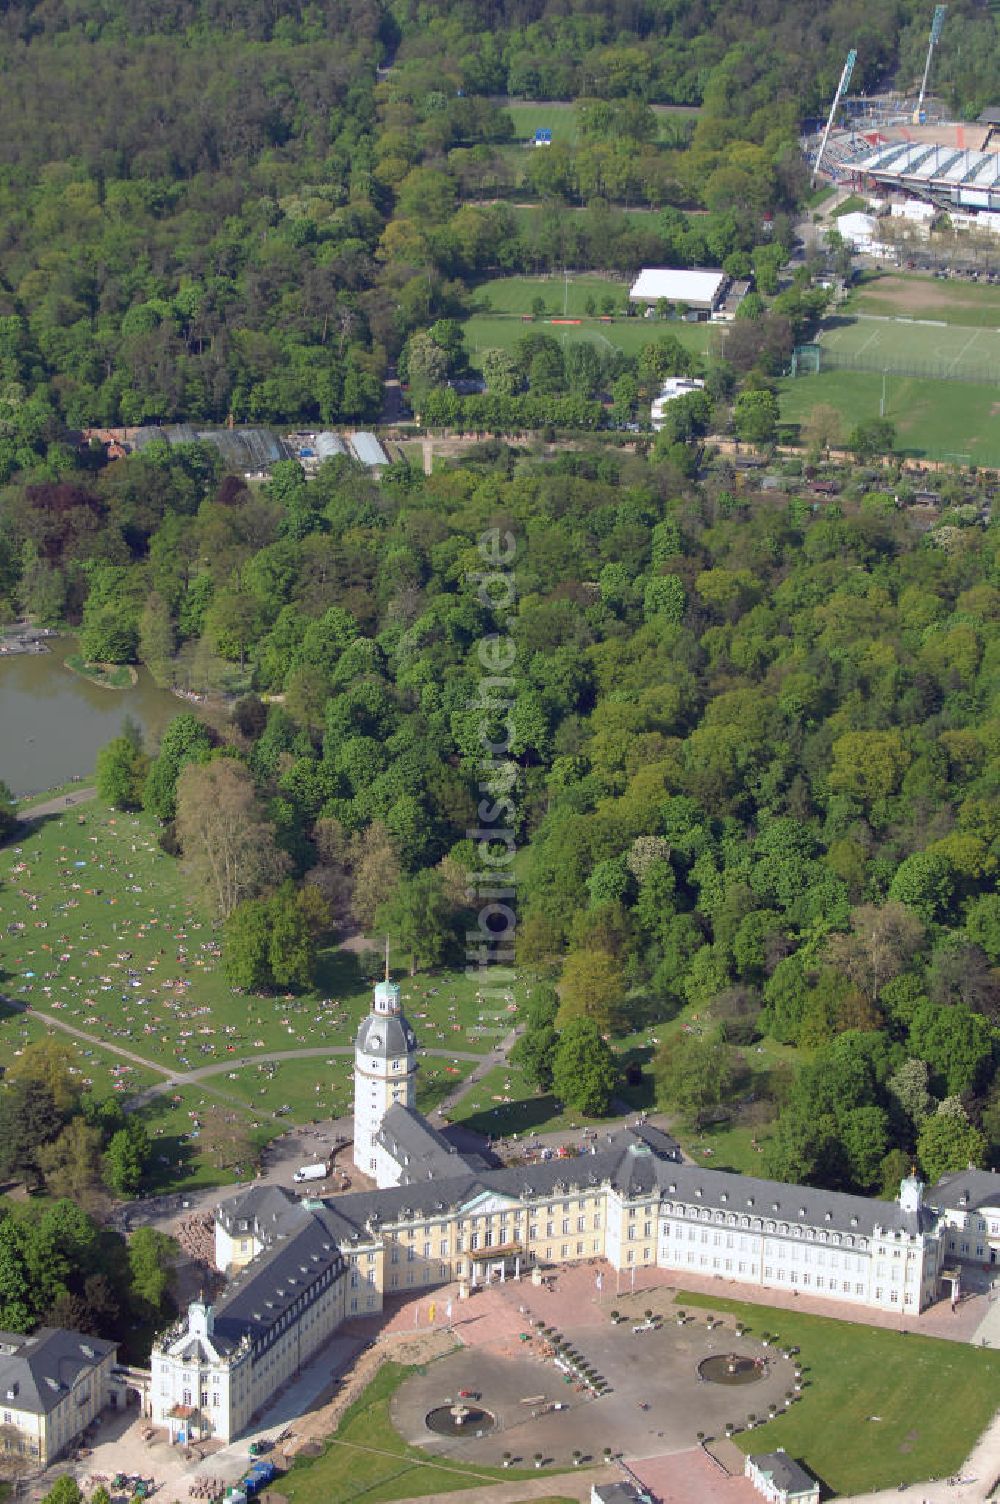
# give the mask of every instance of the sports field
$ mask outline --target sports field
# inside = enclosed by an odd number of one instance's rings
[[[972,327],[1000,328],[1000,286],[979,284],[956,279],[942,279],[924,275],[877,275],[866,280],[852,295],[847,305],[849,312],[935,321]]]
[[[828,321],[818,340],[823,350],[873,372],[885,370],[946,381],[1000,380],[1000,328],[860,314],[854,317],[836,317]]]
[[[621,313],[626,305],[629,285],[624,279],[617,279],[597,273],[554,274],[537,276],[513,276],[486,281],[476,288],[473,295],[473,306],[477,312],[522,315],[531,314],[533,300],[542,298],[547,316],[584,317],[588,299],[593,299],[598,313],[602,312],[602,302],[607,298],[613,298],[615,312]]]
[[[711,353],[722,337],[719,326],[621,316],[627,300],[627,283],[594,273],[582,273],[565,279],[557,274],[535,277],[516,276],[488,281],[475,290],[475,313],[464,323],[465,341],[471,363],[479,367],[483,351],[494,348],[511,349],[526,332],[545,332],[568,344],[587,339],[605,348],[618,348],[631,355],[661,336],[671,335],[692,351]],[[610,320],[600,317],[605,298],[613,298],[616,316]],[[532,304],[540,298],[544,304],[544,316],[532,320]],[[596,311],[592,317],[586,314],[587,301],[592,298]],[[565,318],[580,321],[566,324],[553,321]]]
[[[490,349],[511,349],[526,332],[551,334],[564,344],[590,341],[606,349],[616,348],[635,355],[643,346],[666,334],[674,335],[688,348],[700,352],[711,350],[710,341],[718,335],[713,326],[620,319],[607,324],[597,319],[585,319],[578,325],[557,325],[548,320],[524,323],[516,317],[475,316],[465,323],[465,340],[471,365],[478,368],[484,351]]]
[[[577,123],[574,103],[563,101],[534,101],[508,100],[504,105],[514,120],[515,140],[524,141],[533,139],[536,131],[545,128],[552,130],[553,143],[576,145],[578,141]],[[672,140],[674,122],[696,118],[699,113],[698,107],[654,105],[653,109],[660,122],[661,139]]]
[[[885,379],[885,416],[897,426],[897,451],[913,457],[1000,467],[1000,393],[995,385],[978,384],[888,375]],[[845,370],[830,371],[780,382],[781,416],[786,423],[803,423],[813,408],[821,404],[835,407],[843,416],[845,440],[856,423],[879,416],[883,389],[883,374]]]

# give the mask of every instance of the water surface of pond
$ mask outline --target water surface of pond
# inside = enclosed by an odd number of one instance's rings
[[[130,689],[114,690],[95,685],[66,669],[63,660],[77,648],[74,639],[67,637],[49,640],[50,653],[0,655],[0,775],[17,797],[40,792],[79,776],[86,778],[93,772],[97,753],[104,744],[120,733],[126,715],[140,724],[148,737],[157,735],[168,721],[187,707],[169,692],[158,689],[145,669],[140,667],[138,683]]]

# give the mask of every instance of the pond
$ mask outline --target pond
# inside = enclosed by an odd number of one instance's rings
[[[181,700],[156,686],[146,670],[141,668],[136,686],[118,691],[91,683],[64,667],[64,659],[77,649],[74,638],[49,638],[50,653],[0,655],[0,777],[18,797],[47,790],[77,777],[87,778],[92,774],[99,749],[120,732],[126,715],[137,721],[148,737],[157,736],[168,721],[187,708]]]

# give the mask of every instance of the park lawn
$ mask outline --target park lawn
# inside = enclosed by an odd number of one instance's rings
[[[553,1132],[588,1126],[614,1126],[613,1118],[591,1118],[574,1110],[563,1109],[554,1096],[537,1092],[520,1069],[509,1064],[491,1069],[459,1103],[451,1120],[465,1128],[490,1136],[495,1139],[516,1134],[521,1137],[538,1132]]]
[[[520,1469],[472,1468],[434,1458],[403,1441],[391,1423],[390,1404],[393,1394],[414,1369],[394,1363],[386,1363],[344,1416],[322,1456],[297,1459],[281,1481],[281,1491],[291,1504],[347,1504],[363,1498],[365,1504],[387,1504],[391,1501],[479,1486],[499,1481],[514,1482],[537,1476],[537,1472]]]
[[[235,1055],[326,1045],[352,1045],[359,1021],[370,1005],[372,974],[379,969],[379,959],[330,948],[321,955],[316,990],[299,996],[247,997],[233,993],[223,975],[218,932],[192,894],[181,864],[159,849],[157,823],[145,814],[122,814],[96,801],[46,818],[17,834],[0,852],[0,966],[6,995],[170,1069],[187,1070]],[[422,1044],[485,1054],[495,1036],[489,1030],[507,1030],[514,1016],[510,1003],[480,1000],[474,978],[448,972],[401,979],[403,998]],[[0,1042],[19,1022],[11,1018],[0,1022]],[[392,957],[399,976],[407,957]]]
[[[680,321],[665,322],[632,318],[605,322],[598,318],[585,320],[578,325],[558,325],[546,320],[524,322],[516,316],[475,315],[466,320],[464,327],[465,344],[471,366],[481,368],[483,351],[490,349],[512,350],[526,333],[544,333],[554,337],[564,344],[589,341],[604,349],[620,349],[633,356],[647,344],[654,343],[660,335],[673,335],[687,348],[699,353],[717,353],[722,343],[719,327],[705,323],[691,324]]]
[[[864,281],[852,294],[845,307],[851,311],[888,317],[938,320],[948,324],[1000,329],[1000,286],[939,279],[926,276],[895,274],[876,274]]]
[[[891,376],[887,376],[885,416],[895,424],[897,432],[896,452],[910,457],[954,461],[990,466],[1000,466],[1000,404],[996,386]],[[879,416],[883,379],[880,373],[834,370],[796,379],[788,378],[778,383],[783,423],[801,424],[815,406],[830,405],[842,414],[845,439],[858,423]]]
[[[157,1195],[210,1187],[232,1185],[246,1179],[249,1165],[240,1176],[231,1169],[219,1167],[204,1151],[200,1142],[197,1124],[201,1115],[211,1107],[235,1112],[239,1120],[249,1131],[256,1153],[262,1150],[270,1140],[286,1132],[290,1124],[288,1119],[268,1118],[242,1106],[238,1100],[213,1092],[214,1080],[180,1087],[150,1100],[138,1110],[154,1144],[154,1153],[149,1173],[149,1190]]]
[[[776,1130],[774,1122],[752,1127],[727,1121],[701,1128],[693,1128],[681,1122],[673,1122],[671,1131],[687,1154],[697,1163],[701,1163],[714,1170],[727,1170],[745,1174],[760,1175],[762,1171],[761,1158],[763,1147]]]
[[[52,1029],[29,1013],[10,1008],[0,1003],[0,1047],[5,1061],[9,1063],[19,1057],[26,1045],[36,1043],[45,1038],[53,1038],[70,1049],[77,1061],[69,1069],[80,1077],[85,1090],[99,1100],[112,1095],[122,1098],[130,1096],[164,1079],[160,1072],[138,1066],[117,1056],[112,1052],[76,1039],[60,1030]]]
[[[801,1401],[771,1423],[738,1433],[734,1439],[744,1452],[766,1452],[779,1446],[804,1463],[832,1492],[850,1495],[956,1473],[993,1415],[1000,1381],[1000,1354],[959,1343],[755,1305],[678,1290],[677,1304],[731,1313],[746,1324],[748,1332],[777,1331],[783,1344],[799,1346],[807,1382]],[[740,1396],[749,1411],[753,1392]]]
[[[271,1062],[266,1060],[205,1078],[197,1084],[241,1103],[263,1122],[276,1118],[285,1120],[285,1127],[348,1114],[352,1110],[354,1053],[352,1048],[348,1053]],[[473,1069],[473,1062],[421,1055],[417,1078],[417,1107],[426,1114]]]

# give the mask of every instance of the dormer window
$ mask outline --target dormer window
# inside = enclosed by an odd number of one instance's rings
[[[720,1196],[720,1201],[725,1204],[728,1200],[728,1192],[722,1192]]]

